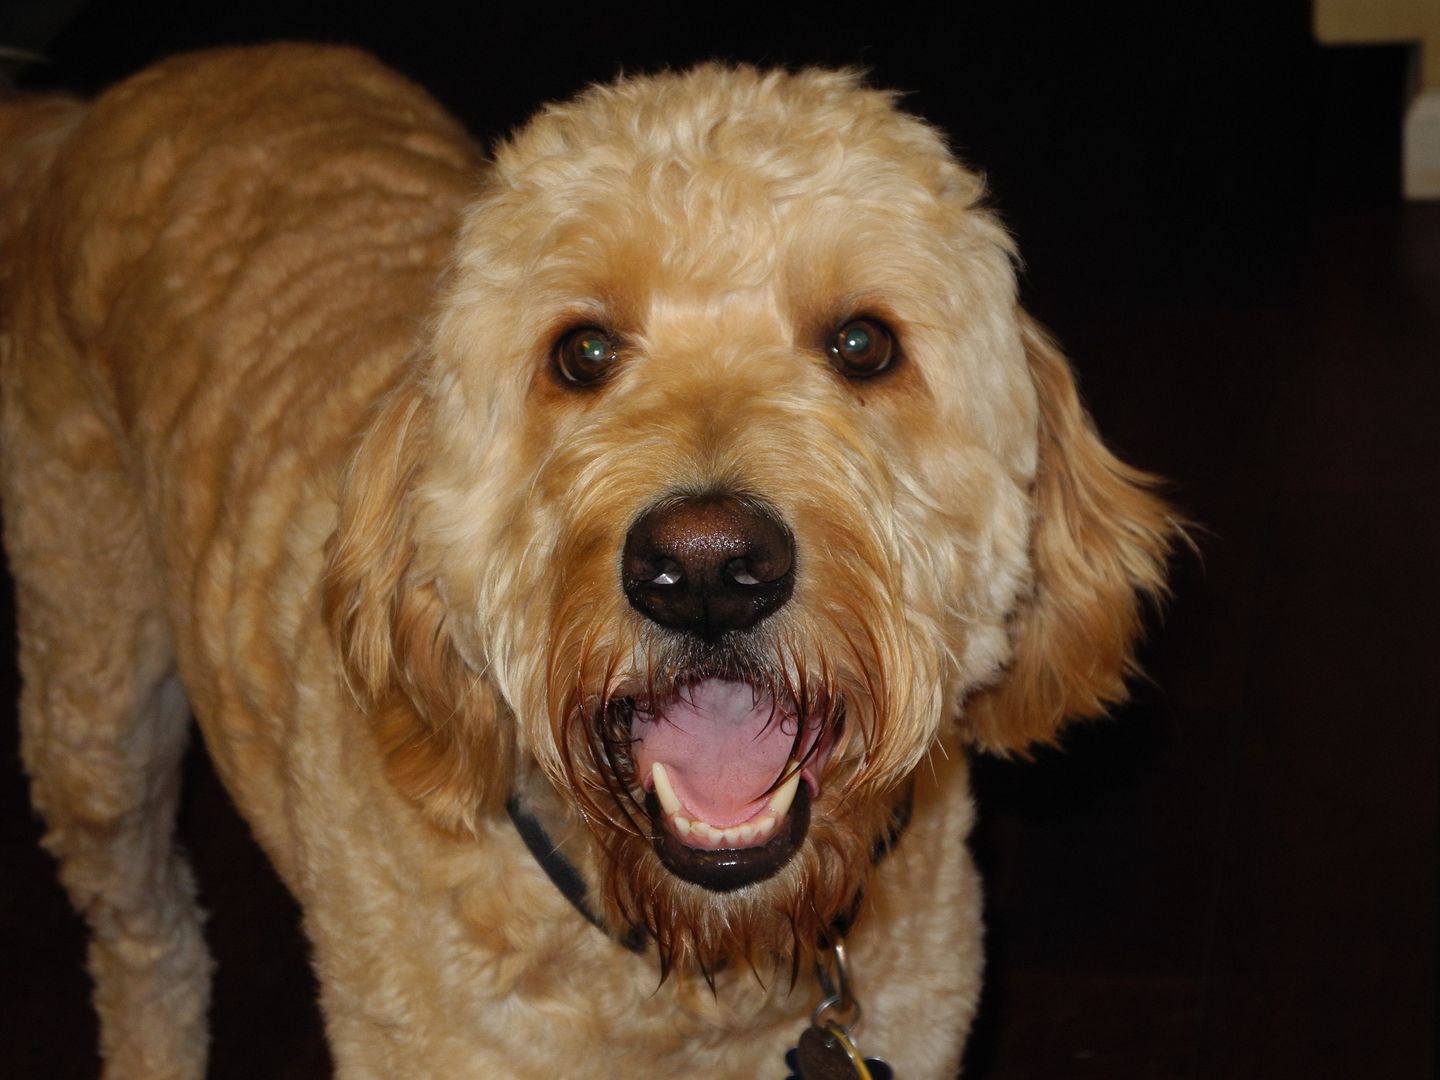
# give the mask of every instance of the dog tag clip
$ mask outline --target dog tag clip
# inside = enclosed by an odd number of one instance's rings
[[[786,1054],[786,1062],[792,1071],[792,1080],[892,1080],[893,1074],[888,1064],[878,1059],[862,1058],[847,1029],[831,1019],[822,1025],[812,1025],[802,1033],[797,1047]]]
[[[851,991],[844,940],[837,938],[824,949],[817,961],[817,976],[827,996],[815,1009],[810,1025],[801,1035],[797,1046],[786,1053],[785,1061],[792,1074],[787,1080],[893,1080],[893,1069],[881,1059],[862,1057],[854,1042],[848,1025],[835,1017],[843,1017],[851,1024],[858,1024],[861,1014],[860,1005]]]

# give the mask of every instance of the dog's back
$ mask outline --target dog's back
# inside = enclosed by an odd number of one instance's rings
[[[47,95],[0,100],[0,312],[9,291],[8,285],[20,269],[14,248],[17,237],[47,182],[53,161],[83,116],[85,105],[67,97]]]
[[[362,416],[402,368],[480,162],[466,135],[421,91],[358,52],[282,45],[180,57],[128,80],[90,105],[55,96],[0,102],[0,491],[21,636],[23,758],[65,886],[93,932],[89,960],[110,1076],[201,1076],[210,967],[188,867],[170,842],[191,704],[205,724],[212,757],[292,888],[298,884],[275,781],[283,724],[231,677],[242,650],[263,651],[254,596],[292,595],[295,606],[315,601],[313,591],[276,584],[282,574],[314,581],[333,518],[336,474]],[[270,688],[291,693],[295,683],[280,676]]]

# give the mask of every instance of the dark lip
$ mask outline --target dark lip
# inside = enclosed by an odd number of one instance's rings
[[[810,798],[807,784],[801,782],[784,823],[765,844],[750,848],[706,850],[689,847],[662,825],[662,810],[653,791],[646,796],[645,805],[651,819],[654,851],[669,871],[684,880],[715,892],[727,892],[765,880],[779,872],[797,852],[807,835],[810,816]]]

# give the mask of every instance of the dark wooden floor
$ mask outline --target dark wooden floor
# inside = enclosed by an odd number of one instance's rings
[[[1321,51],[1307,38],[1304,4],[1136,5],[1107,25],[1090,5],[1018,4],[938,16],[849,5],[684,14],[624,4],[542,36],[515,14],[442,15],[425,7],[257,4],[221,12],[154,0],[90,5],[51,46],[55,64],[29,78],[92,90],[161,53],[198,44],[281,36],[341,38],[365,43],[430,86],[480,133],[503,131],[538,103],[612,71],[716,55],[745,59],[868,63],[880,83],[911,88],[910,105],[945,126],[966,158],[983,165],[1027,256],[1026,301],[1068,345],[1101,428],[1128,459],[1173,478],[1173,496],[1197,523],[1198,554],[1178,559],[1173,603],[1155,625],[1135,703],[1033,764],[978,762],[981,821],[974,845],[988,880],[990,975],[965,1074],[974,1080],[1419,1080],[1435,1075],[1440,715],[1432,690],[1440,657],[1440,204],[1404,206],[1395,196],[1405,57],[1399,49]],[[198,866],[218,967],[213,1078],[315,1078],[328,1070],[295,913],[197,754],[182,828]],[[8,716],[0,738],[0,1074],[29,1078],[97,1075],[78,920],[66,909],[27,809]],[[0,670],[0,703],[13,702],[14,666]]]

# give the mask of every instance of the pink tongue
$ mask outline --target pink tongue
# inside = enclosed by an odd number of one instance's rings
[[[652,764],[658,760],[665,768],[686,816],[722,828],[743,823],[757,813],[767,792],[778,778],[793,749],[796,720],[776,710],[768,696],[756,701],[754,689],[746,683],[707,679],[693,685],[653,715],[637,711],[632,723],[632,750],[639,778],[648,785]]]

